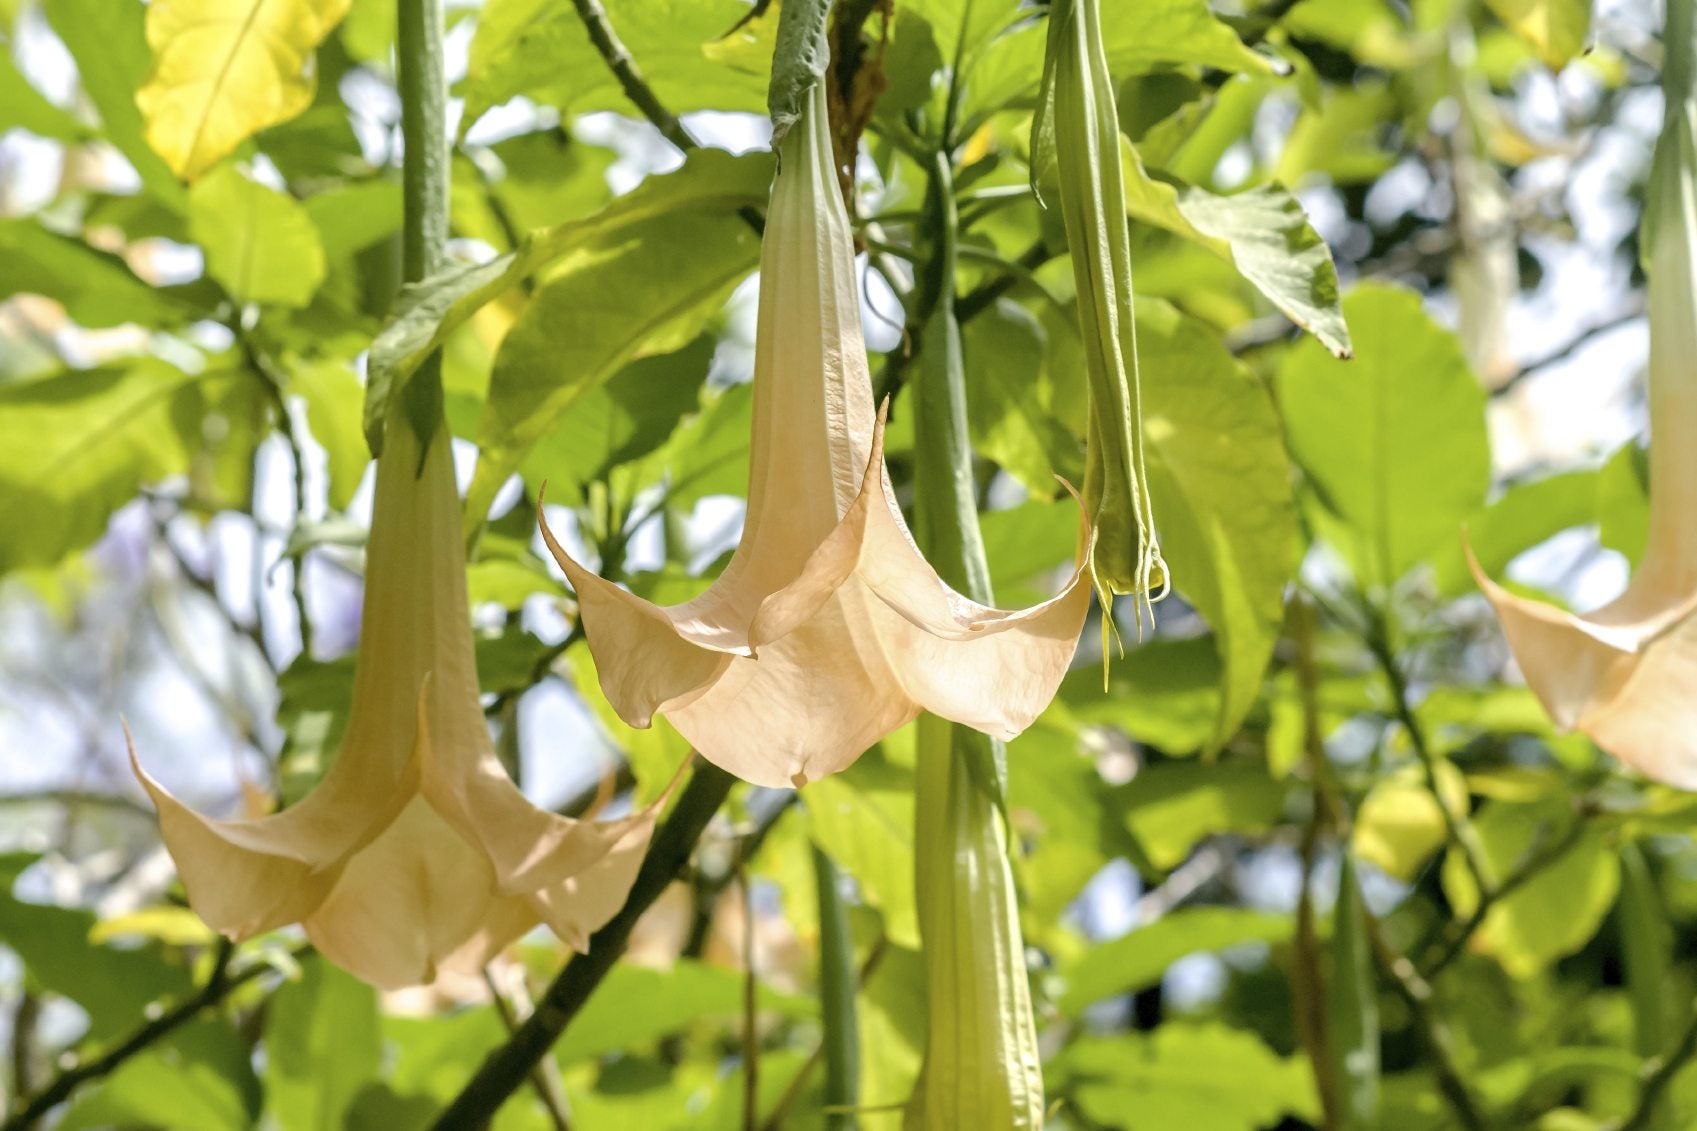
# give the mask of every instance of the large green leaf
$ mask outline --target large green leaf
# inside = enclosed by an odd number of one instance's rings
[[[1234,733],[1255,699],[1282,622],[1284,587],[1294,572],[1299,533],[1289,485],[1290,471],[1273,405],[1263,386],[1232,359],[1209,330],[1165,305],[1145,303],[1138,306],[1138,346],[1150,458],[1148,470],[1157,528],[1174,585],[1210,623],[1223,667],[1223,689],[1213,740],[1216,745]]]
[[[1194,187],[1181,189],[1149,175],[1132,145],[1121,140],[1128,214],[1195,242],[1234,265],[1240,274],[1295,323],[1315,335],[1334,355],[1347,356],[1352,352],[1348,330],[1341,310],[1338,278],[1329,248],[1312,227],[1299,202],[1286,190],[1275,185],[1258,186],[1230,196],[1219,196]]]
[[[1591,939],[1614,903],[1620,884],[1619,858],[1602,829],[1593,826],[1582,833],[1577,842],[1555,861],[1491,906],[1471,942],[1474,949],[1494,956],[1516,978],[1530,978],[1558,959],[1578,950]],[[1491,871],[1498,880],[1512,872],[1527,855],[1562,837],[1575,816],[1566,800],[1559,798],[1528,805],[1493,800],[1478,811],[1473,823]],[[1478,905],[1479,893],[1464,862],[1453,849],[1446,857],[1441,873],[1444,890],[1459,917],[1469,916]]]
[[[0,529],[28,534],[0,539],[0,574],[20,567],[53,565],[69,552],[89,545],[104,531],[112,512],[135,496],[142,485],[187,472],[202,443],[201,423],[208,404],[242,377],[219,371],[193,375],[154,359],[134,359],[128,363],[0,386]]]
[[[646,219],[567,257],[529,303],[497,352],[479,438],[480,458],[466,503],[467,524],[479,524],[498,489],[567,409],[644,350],[675,348],[695,336],[705,315],[713,312],[730,289],[752,270],[759,256],[759,240],[738,215],[716,210],[676,210]]]
[[[14,62],[10,38],[0,32],[0,132],[13,128],[21,128],[44,138],[68,142],[82,141],[92,132],[67,111],[52,103],[35,88]]]
[[[883,914],[885,934],[899,946],[914,948],[919,945],[917,913],[914,905],[913,778],[910,770],[892,763],[879,748],[860,758],[848,771],[812,782],[805,794],[813,838],[842,870],[854,878],[864,900]]]
[[[33,219],[0,219],[0,256],[6,267],[0,275],[0,300],[21,293],[39,294],[59,302],[77,325],[96,328],[132,323],[150,327],[172,326],[183,321],[194,311],[177,292],[156,288],[137,277],[120,257],[91,247],[80,240],[50,231]]]
[[[1110,67],[1117,80],[1131,73],[1149,70],[1163,64],[1197,65],[1235,72],[1270,73],[1275,69],[1269,59],[1249,49],[1232,29],[1215,15],[1206,0],[1142,0],[1136,3],[1103,3],[1101,16],[1102,36]]]
[[[1041,401],[1042,384],[1032,378],[1041,371],[1044,348],[1042,324],[1022,306],[1004,300],[963,326],[962,340],[968,387],[969,428],[974,449],[1002,467],[1034,495],[1049,498],[1062,489],[1054,477],[1058,472],[1080,479],[1083,469],[1076,452],[1077,445]]]
[[[170,963],[162,946],[153,940],[132,948],[94,945],[89,938],[97,923],[95,915],[87,910],[24,902],[10,894],[13,878],[35,857],[13,854],[0,859],[0,944],[11,950],[23,964],[30,984],[75,1001],[88,1014],[90,1036],[101,1041],[132,1029],[151,1005],[170,1003],[191,991],[191,980],[186,968]]]
[[[1245,944],[1277,944],[1292,938],[1294,921],[1289,915],[1277,915],[1232,907],[1198,907],[1179,909],[1120,938],[1094,945],[1064,971],[1066,987],[1058,1005],[1067,1015],[1075,1016],[1087,1005],[1102,998],[1139,991],[1159,982],[1170,965],[1188,954],[1216,952]]]
[[[1289,352],[1278,375],[1278,391],[1292,453],[1332,511],[1345,521],[1357,544],[1345,547],[1361,565],[1364,583],[1388,584],[1460,536],[1461,523],[1483,503],[1490,476],[1484,392],[1470,372],[1455,337],[1432,322],[1414,293],[1376,284],[1357,287],[1343,303],[1356,345],[1356,360],[1347,363],[1328,356],[1315,342],[1303,341]]]
[[[189,231],[205,252],[207,272],[238,302],[289,307],[305,307],[326,275],[325,255],[316,226],[305,208],[289,196],[250,179],[228,163],[198,181],[189,192]]]
[[[432,352],[441,347],[451,333],[486,303],[524,278],[571,252],[581,272],[585,253],[600,252],[648,232],[646,225],[663,221],[668,216],[717,220],[764,201],[770,182],[773,160],[767,155],[735,156],[714,149],[692,153],[678,171],[651,177],[595,214],[531,233],[515,251],[487,263],[454,267],[402,291],[393,319],[372,344],[364,430],[374,452],[381,448],[381,428],[389,398]],[[627,287],[641,284],[639,277],[626,280]]]
[[[552,1051],[561,1065],[652,1043],[711,1017],[729,1018],[739,1015],[743,1007],[744,979],[739,972],[684,959],[663,970],[624,964],[615,967]],[[762,987],[758,990],[758,1007],[790,1017],[807,1017],[815,1011],[812,1000]],[[642,1008],[631,1008],[638,1001]]]
[[[461,130],[468,129],[488,110],[520,94],[570,113],[607,109],[633,113],[615,78],[592,44],[574,7],[540,0],[492,0],[482,10],[469,55],[466,78],[458,91],[467,99]],[[663,105],[676,114],[700,109],[764,111],[768,79],[764,65],[754,66],[746,53],[728,49],[721,39],[749,10],[736,0],[602,0],[608,20]]]
[[[245,1131],[255,1125],[261,1094],[242,1038],[227,1020],[204,1020],[192,1023],[141,1054],[122,1063],[114,1073],[77,1097],[58,1127],[64,1131],[108,1131],[112,1128],[169,1128],[173,1131]]]
[[[1166,1022],[1150,1033],[1115,1037],[1086,1037],[1067,1048],[1054,1068],[1064,1091],[1094,1126],[1132,1131],[1148,1128],[1192,1128],[1210,1131],[1251,1131],[1276,1125],[1284,1114],[1311,1121],[1318,1118],[1318,1102],[1310,1067],[1301,1057],[1281,1058],[1253,1034],[1216,1023]]]
[[[382,1053],[376,991],[323,959],[314,955],[303,962],[301,978],[279,989],[266,1011],[265,1047],[265,1089],[268,1111],[282,1131],[311,1131],[341,1127],[354,1098],[367,1083],[377,1077]]]
[[[1468,542],[1487,575],[1500,578],[1508,564],[1520,554],[1564,530],[1596,521],[1599,473],[1593,470],[1563,473],[1512,486],[1467,523]],[[1438,591],[1448,597],[1472,592],[1475,587],[1459,540],[1452,546],[1440,548],[1433,558]]]
[[[1273,826],[1283,814],[1284,786],[1267,775],[1262,767],[1236,760],[1210,765],[1195,759],[1182,762],[1164,763],[1143,769],[1125,789],[1126,824],[1156,868],[1168,869],[1182,862],[1196,845],[1208,836],[1262,831]]]

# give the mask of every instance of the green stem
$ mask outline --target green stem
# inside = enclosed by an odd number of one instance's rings
[[[817,891],[820,943],[820,992],[825,1078],[822,1103],[827,1112],[824,1123],[828,1131],[854,1131],[858,1124],[854,1111],[859,1102],[858,1030],[855,1000],[859,979],[854,964],[852,938],[847,907],[842,898],[838,870],[828,856],[815,845],[812,852]]]
[[[437,271],[443,263],[449,227],[449,159],[447,142],[443,56],[443,18],[441,0],[397,0],[397,84],[401,107],[401,129],[404,149],[402,175],[403,188],[402,267],[404,282],[418,282]],[[426,451],[443,412],[439,352],[425,362],[405,389],[402,398],[406,414]]]

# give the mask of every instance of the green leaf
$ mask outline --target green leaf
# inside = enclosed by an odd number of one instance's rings
[[[1064,1014],[1075,1018],[1091,1003],[1109,997],[1136,992],[1159,983],[1168,968],[1179,959],[1194,953],[1212,953],[1247,944],[1277,945],[1288,941],[1294,933],[1294,921],[1290,915],[1277,915],[1231,907],[1180,908],[1117,939],[1094,945],[1064,970],[1065,989],[1058,1004]]]
[[[1116,80],[1166,64],[1191,64],[1235,72],[1270,74],[1276,70],[1272,61],[1245,46],[1236,33],[1213,13],[1206,0],[1140,0],[1136,3],[1118,3],[1110,1],[1101,6],[1102,39]]]
[[[1584,50],[1590,35],[1592,0],[1485,0],[1501,20],[1532,46],[1542,61],[1551,68],[1559,70]]]
[[[89,545],[103,533],[113,512],[131,499],[142,485],[187,472],[200,442],[200,426],[207,404],[239,377],[219,372],[192,375],[153,359],[135,359],[127,363],[0,386],[0,529],[29,532],[29,536],[0,539],[0,574],[22,567],[54,565],[68,553]]]
[[[1492,955],[1516,978],[1531,978],[1559,958],[1576,952],[1591,939],[1614,903],[1620,884],[1620,862],[1601,828],[1591,827],[1556,861],[1492,905],[1471,944],[1475,950]],[[1530,806],[1492,800],[1475,813],[1473,822],[1491,872],[1499,878],[1512,872],[1527,853],[1563,835],[1569,823],[1576,819],[1568,802],[1560,797]],[[1441,874],[1444,890],[1459,917],[1469,916],[1479,904],[1479,894],[1461,858],[1453,849],[1446,857]]]
[[[1412,883],[1435,853],[1443,847],[1448,836],[1444,815],[1418,766],[1409,765],[1376,781],[1360,805],[1351,832],[1351,853],[1395,878]],[[1449,761],[1438,761],[1436,777],[1449,809],[1457,814],[1465,814],[1469,796],[1465,780]]]
[[[302,963],[300,979],[282,987],[273,997],[266,1011],[265,1046],[265,1088],[268,1112],[282,1131],[316,1131],[343,1126],[345,1115],[361,1089],[378,1075],[382,1053],[376,992],[321,957],[311,956]]]
[[[186,1026],[153,1048],[123,1063],[112,1075],[75,1099],[58,1128],[62,1131],[104,1131],[117,1127],[169,1128],[173,1131],[245,1131],[255,1125],[260,1099],[259,1086],[249,1062],[247,1044],[226,1020],[205,1020]]]
[[[1614,453],[1597,474],[1594,512],[1602,545],[1622,554],[1634,569],[1639,565],[1648,541],[1649,513],[1648,452],[1636,443],[1629,442]]]
[[[391,180],[382,179],[346,183],[315,194],[301,202],[317,233],[326,260],[336,261],[372,246],[398,232],[402,222],[402,196],[399,184]]]
[[[651,457],[654,472],[644,471],[642,477],[650,481],[664,477],[666,505],[671,509],[686,511],[703,498],[714,495],[742,496],[747,486],[749,443],[752,415],[752,385],[742,384],[720,389],[705,385],[701,391],[701,409],[691,418],[685,421]]]
[[[1038,320],[1019,304],[1003,300],[961,327],[968,396],[969,427],[974,449],[1003,468],[1033,495],[1048,499],[1061,490],[1054,476],[1060,471],[1078,479],[1083,468],[1076,454],[1077,446],[1041,400],[1041,386],[1031,375],[1041,371],[1044,352],[1043,330]],[[1057,456],[1065,460],[1059,470],[1053,465]]]
[[[690,154],[678,171],[651,177],[595,214],[531,234],[516,251],[484,264],[457,266],[402,290],[393,319],[371,345],[364,433],[374,452],[381,450],[381,428],[389,399],[429,355],[481,307],[531,273],[574,251],[580,272],[583,258],[594,251],[602,254],[651,222],[664,223],[666,216],[715,220],[764,201],[773,171],[769,155],[734,156],[719,150],[703,150]],[[640,278],[625,281],[634,286]]]
[[[1164,1023],[1151,1033],[1114,1037],[1086,1037],[1074,1043],[1058,1059],[1056,1067],[1063,1089],[1085,1117],[1104,1127],[1193,1128],[1209,1131],[1252,1131],[1277,1125],[1284,1114],[1311,1121],[1318,1119],[1318,1103],[1309,1066],[1303,1059],[1278,1057],[1255,1035],[1216,1023]]]
[[[1060,696],[1078,721],[1113,726],[1135,739],[1176,757],[1197,752],[1211,743],[1218,728],[1223,670],[1214,642],[1204,636],[1181,640],[1151,639],[1128,650],[1123,660],[1116,662],[1109,673],[1109,685],[1104,688],[1100,670],[1093,666],[1072,671],[1063,680]]]
[[[713,359],[714,341],[703,335],[681,351],[636,359],[598,387],[585,394],[534,449],[524,463],[525,477],[532,482],[548,481],[550,502],[581,503],[585,484],[606,478],[612,468],[650,454],[674,432],[682,418],[697,406],[700,387]]]
[[[1163,304],[1138,304],[1137,337],[1145,411],[1144,428],[1150,444],[1149,478],[1157,529],[1173,583],[1212,627],[1223,668],[1222,694],[1212,742],[1216,746],[1234,734],[1255,700],[1283,620],[1283,589],[1295,570],[1299,530],[1289,487],[1290,473],[1276,413],[1265,388],[1230,356],[1210,330]]]
[[[138,946],[113,947],[91,943],[90,936],[98,920],[87,910],[24,902],[10,894],[13,876],[35,859],[33,855],[13,854],[0,858],[0,872],[6,879],[0,890],[0,943],[18,955],[32,984],[78,1003],[89,1016],[88,1036],[100,1041],[131,1030],[153,1003],[170,1003],[193,989],[187,970],[168,961],[166,949],[154,940]]]
[[[743,1008],[744,980],[739,972],[681,958],[666,970],[623,964],[616,966],[552,1050],[562,1067],[581,1060],[648,1045],[709,1018],[737,1018]],[[760,986],[757,995],[758,1008],[792,1018],[812,1016],[817,1010],[813,1000]],[[640,1001],[641,1008],[630,1007]]]
[[[536,294],[507,335],[496,356],[478,440],[480,456],[466,504],[466,521],[472,528],[479,524],[498,490],[565,411],[644,350],[674,348],[698,334],[705,316],[714,312],[729,290],[755,267],[760,241],[738,216],[716,211],[678,210],[649,218],[567,258]]]
[[[1347,523],[1358,544],[1339,548],[1355,552],[1366,584],[1388,584],[1459,537],[1462,522],[1483,503],[1490,476],[1484,392],[1470,372],[1455,337],[1431,322],[1414,293],[1381,285],[1361,285],[1346,298],[1343,309],[1355,335],[1356,360],[1346,363],[1326,355],[1316,343],[1302,341],[1288,353],[1278,375],[1278,391],[1291,451],[1331,510]]]
[[[134,0],[42,0],[49,23],[74,58],[81,84],[100,116],[103,133],[135,169],[147,191],[179,213],[186,207],[186,195],[181,183],[143,137],[143,119],[135,98],[153,62],[144,31],[144,16],[149,7]]]
[[[21,293],[37,293],[61,303],[72,321],[83,327],[100,328],[132,323],[150,327],[168,327],[185,321],[194,310],[170,291],[157,288],[139,279],[119,256],[92,248],[82,241],[50,231],[34,219],[0,219],[0,255],[7,267],[0,279],[0,300]]]
[[[1513,558],[1562,531],[1596,521],[1600,474],[1596,471],[1579,471],[1554,475],[1510,487],[1467,523],[1468,540],[1481,567],[1490,577],[1501,577]],[[1458,540],[1454,546],[1440,549],[1434,557],[1435,578],[1440,595],[1453,597],[1473,592],[1476,588]]]
[[[492,0],[482,10],[469,54],[466,78],[458,91],[466,98],[462,135],[490,109],[521,94],[570,114],[609,109],[628,114],[631,109],[614,76],[594,48],[574,8],[544,0]],[[747,5],[736,0],[602,0],[607,19],[664,106],[676,114],[703,109],[764,112],[768,81],[765,66],[749,67],[738,53],[727,52],[721,40],[748,12]]]
[[[909,948],[919,947],[917,911],[915,907],[913,840],[914,816],[913,776],[910,769],[890,762],[882,747],[875,747],[844,772],[810,783],[805,795],[812,837],[842,870],[854,878],[864,901],[882,912],[885,934],[897,945]]]
[[[10,38],[0,32],[0,134],[11,128],[20,128],[44,138],[66,142],[81,142],[92,132],[67,111],[52,103],[35,88],[14,61]]]
[[[345,510],[351,502],[369,462],[369,454],[359,429],[359,415],[363,391],[355,373],[344,361],[327,359],[297,362],[289,367],[289,391],[304,399],[308,425],[314,438],[326,452],[329,504],[335,510]]]
[[[1161,763],[1143,769],[1125,789],[1126,824],[1156,868],[1167,870],[1182,862],[1196,845],[1208,836],[1263,831],[1273,826],[1283,814],[1284,785],[1271,779],[1260,766],[1233,760],[1211,765],[1198,760]]]
[[[1204,247],[1234,265],[1244,278],[1299,326],[1313,334],[1336,356],[1348,357],[1353,350],[1341,308],[1338,278],[1329,248],[1313,228],[1299,202],[1286,190],[1274,185],[1258,186],[1230,196],[1219,196],[1194,187],[1180,189],[1147,173],[1135,148],[1122,137],[1122,153],[1128,213],[1137,220],[1160,227]]]
[[[238,302],[289,307],[305,307],[326,276],[325,254],[317,231],[307,210],[291,197],[253,181],[232,166],[226,164],[197,182],[189,192],[189,231],[205,252],[207,270]]]

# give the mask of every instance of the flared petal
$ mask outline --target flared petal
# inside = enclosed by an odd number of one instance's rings
[[[356,750],[345,750],[322,782],[303,801],[279,814],[252,819],[222,820],[207,818],[179,801],[143,768],[125,727],[132,769],[157,808],[164,841],[177,867],[192,907],[207,925],[238,942],[303,918],[319,905],[337,881],[347,860],[378,838],[416,791],[427,750],[418,750],[392,781],[372,771],[377,764]],[[421,693],[416,714],[421,724],[426,712]]]
[[[1583,731],[1610,755],[1650,777],[1685,788],[1697,788],[1697,706],[1691,695],[1697,684],[1697,593],[1676,602],[1637,583],[1610,605],[1583,617],[1509,591],[1486,576],[1468,547],[1467,556],[1476,580],[1491,602],[1526,681],[1558,727]]]

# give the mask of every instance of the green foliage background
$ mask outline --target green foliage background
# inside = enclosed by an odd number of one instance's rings
[[[1007,751],[1028,952],[1056,1128],[1680,1127],[1697,1118],[1697,1073],[1686,1072],[1697,874],[1688,797],[1619,773],[1586,740],[1555,734],[1515,675],[1458,548],[1464,522],[1485,567],[1571,599],[1644,542],[1643,453],[1599,447],[1642,423],[1629,352],[1589,348],[1638,316],[1633,219],[1649,160],[1643,103],[1656,78],[1651,4],[1617,3],[1594,30],[1585,0],[1103,0],[1110,66],[1119,87],[1155,513],[1178,593],[1104,680],[1092,630],[1055,706]],[[230,804],[236,780],[293,799],[321,775],[345,710],[365,508],[362,400],[442,345],[450,427],[465,446],[480,672],[505,757],[548,802],[581,807],[610,756],[635,796],[653,796],[688,752],[670,730],[629,731],[601,698],[562,583],[537,554],[532,517],[542,482],[609,574],[656,601],[697,592],[719,567],[747,463],[750,279],[772,166],[750,117],[763,111],[776,16],[735,0],[603,0],[607,16],[667,116],[645,124],[567,2],[495,0],[450,10],[456,103],[450,268],[400,293],[392,9],[362,0],[322,27],[304,110],[251,132],[188,184],[163,161],[136,101],[155,65],[136,0],[0,0],[0,682],[0,986],[12,1114],[78,1064],[102,1067],[53,1114],[60,1128],[426,1127],[563,959],[552,939],[532,938],[493,982],[379,998],[284,935],[227,952],[183,908],[123,760],[120,711],[164,775]],[[913,735],[900,731],[847,772],[792,794],[739,791],[610,978],[495,1126],[612,1128],[821,1127],[815,845],[850,879],[866,1129],[898,1127],[924,1030],[913,881]],[[1003,605],[1051,593],[1072,559],[1076,509],[1055,478],[1079,478],[1086,406],[1064,233],[1029,191],[1028,138],[1045,37],[1040,10],[1009,0],[838,1],[845,98],[869,114],[855,169],[877,387],[893,397],[890,472],[904,488],[918,443],[902,392],[922,335],[904,309],[925,258],[924,167],[938,149],[952,158],[963,229],[958,292],[987,551]],[[1578,246],[1609,279],[1577,326],[1545,313],[1532,346],[1510,329]],[[1576,359],[1605,368],[1626,406],[1577,426],[1557,376]],[[182,1001],[189,1021],[109,1062],[101,1059]],[[276,0],[271,15],[298,32],[334,5]],[[1610,152],[1606,189],[1575,187]]]

